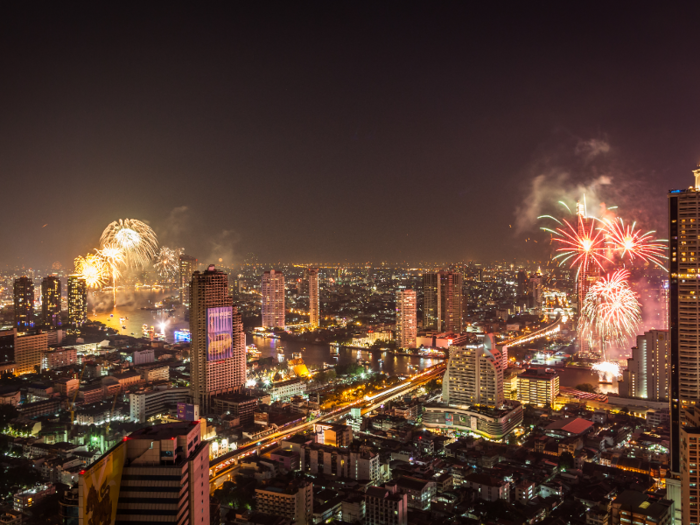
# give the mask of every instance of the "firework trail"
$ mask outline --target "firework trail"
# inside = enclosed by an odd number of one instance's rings
[[[158,246],[156,234],[149,226],[139,220],[131,219],[120,219],[113,222],[106,227],[100,239],[100,245],[102,249],[108,245],[115,246],[123,253],[123,265],[131,269],[146,268],[155,256]]]
[[[592,365],[591,369],[597,372],[601,381],[610,382],[615,378],[617,378],[622,375],[621,370],[619,364],[613,362],[607,361],[602,361],[604,362],[599,362]]]
[[[179,265],[179,257],[180,253],[179,250],[174,250],[165,246],[161,246],[160,250],[157,255],[154,262],[154,267],[159,275],[164,278],[174,277],[178,273]]]
[[[623,259],[628,258],[632,261],[638,258],[646,262],[650,262],[656,265],[665,271],[666,269],[661,259],[669,259],[665,254],[667,247],[663,240],[654,238],[655,231],[651,231],[644,233],[636,229],[636,221],[631,225],[625,224],[622,218],[618,218],[617,220],[605,219],[601,221],[602,226],[601,230],[606,234],[606,243]]]
[[[587,337],[591,345],[600,344],[604,362],[606,345],[624,346],[632,336],[636,335],[637,329],[641,323],[640,306],[638,299],[628,284],[629,272],[625,270],[617,270],[612,274],[601,278],[591,286],[585,299],[581,313],[581,330]]]
[[[109,277],[109,270],[105,260],[97,254],[88,254],[84,257],[80,256],[75,259],[75,273],[85,280],[88,288],[93,289],[102,288]]]

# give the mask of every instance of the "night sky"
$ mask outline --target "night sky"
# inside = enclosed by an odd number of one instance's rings
[[[571,4],[495,3],[487,10],[476,3],[326,2],[318,4],[241,2],[226,6],[164,3],[130,9],[115,4],[85,7],[65,3],[21,2],[0,11],[0,166],[3,218],[0,234],[0,264],[38,266],[71,259],[96,247],[102,229],[112,220],[129,217],[149,222],[165,245],[181,247],[207,263],[221,256],[229,264],[254,253],[261,261],[450,261],[503,258],[547,259],[548,248],[532,219],[541,213],[563,211],[553,207],[558,198],[573,199],[584,188],[594,208],[600,200],[653,227],[663,228],[667,189],[691,185],[691,170],[700,160],[700,12],[669,5],[665,10],[644,10],[645,3],[584,3],[576,12]]]

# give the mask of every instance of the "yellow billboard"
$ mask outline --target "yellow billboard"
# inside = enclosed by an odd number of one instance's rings
[[[121,442],[91,466],[80,473],[79,486],[79,525],[114,525],[116,518],[120,485],[126,454],[126,442]]]

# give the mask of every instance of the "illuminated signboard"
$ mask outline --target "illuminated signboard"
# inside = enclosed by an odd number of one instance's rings
[[[115,524],[122,473],[126,455],[126,443],[122,442],[88,469],[80,472],[79,485],[79,507],[84,515],[79,517],[81,524]]]
[[[190,421],[199,421],[199,406],[197,405],[185,403],[177,403],[177,417],[179,420]]]
[[[453,414],[449,413],[445,413],[445,425],[452,426],[453,424]]]
[[[178,330],[174,331],[174,338],[176,343],[181,342],[191,342],[191,334],[189,330],[183,329],[185,330]]]
[[[232,307],[216,307],[207,309],[207,361],[217,361],[233,357],[232,332]]]

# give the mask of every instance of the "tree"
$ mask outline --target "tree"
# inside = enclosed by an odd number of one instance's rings
[[[567,451],[562,453],[559,457],[558,465],[561,470],[566,470],[574,467],[574,456],[569,452]]]
[[[576,389],[585,392],[592,393],[596,393],[596,389],[595,385],[588,383],[584,383],[576,386]]]

